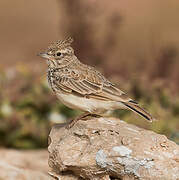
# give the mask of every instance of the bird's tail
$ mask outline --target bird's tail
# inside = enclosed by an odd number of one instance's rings
[[[136,103],[132,101],[131,102],[129,101],[127,102],[122,102],[127,108],[128,109],[129,109],[139,115],[151,122],[154,120],[154,119],[151,114],[147,112]]]

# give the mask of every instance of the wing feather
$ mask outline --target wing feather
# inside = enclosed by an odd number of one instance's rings
[[[119,89],[113,84],[104,77],[103,75],[96,71],[92,69],[91,68],[90,73],[85,71],[80,71],[75,70],[75,74],[74,74],[74,70],[72,70],[73,73],[69,73],[59,77],[57,77],[61,79],[58,81],[59,87],[63,87],[63,90],[69,92],[70,89],[72,91],[70,92],[75,92],[79,94],[80,95],[85,96],[89,98],[93,98],[107,100],[117,101],[121,101],[125,102],[131,100],[124,92]],[[78,77],[77,75],[78,72]]]

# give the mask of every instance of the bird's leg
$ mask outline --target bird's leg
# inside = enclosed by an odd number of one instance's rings
[[[90,112],[86,112],[77,117],[71,120],[71,122],[65,127],[68,129],[72,128],[77,121],[80,120],[86,120],[88,119],[84,119],[89,116],[94,117],[99,117],[99,115],[88,113]]]
[[[77,117],[71,120],[71,122],[65,127],[68,129],[72,128],[77,121],[81,119],[81,120],[86,117],[90,115],[90,113],[88,112],[86,112]]]

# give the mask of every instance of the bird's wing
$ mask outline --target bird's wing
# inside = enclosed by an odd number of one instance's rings
[[[78,95],[87,97],[88,98],[92,98],[105,100],[120,101],[124,102],[132,100],[126,95],[126,94],[109,81],[100,73],[93,68],[88,66],[88,68],[80,69],[79,70],[75,69],[70,69],[66,70],[64,69],[62,73],[59,76],[59,80],[55,82],[56,87],[63,91],[67,93],[74,93]],[[67,73],[63,73],[67,71],[69,72]]]

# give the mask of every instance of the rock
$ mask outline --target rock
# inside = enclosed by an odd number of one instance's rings
[[[48,175],[48,155],[47,151],[42,150],[40,151],[35,150],[33,151],[19,151],[15,150],[1,149],[0,152],[0,180],[49,180],[53,178]]]
[[[118,119],[112,118],[94,118],[87,121],[79,121],[69,130],[59,125],[55,125],[52,129],[49,136],[49,145],[48,149],[49,153],[49,163],[51,175],[55,177],[66,177],[62,174],[71,175],[71,178],[76,179],[80,178],[94,180],[102,180],[119,179],[126,180],[130,179],[155,180],[175,180],[179,179],[179,146],[167,139],[164,135],[160,135],[124,122]]]

